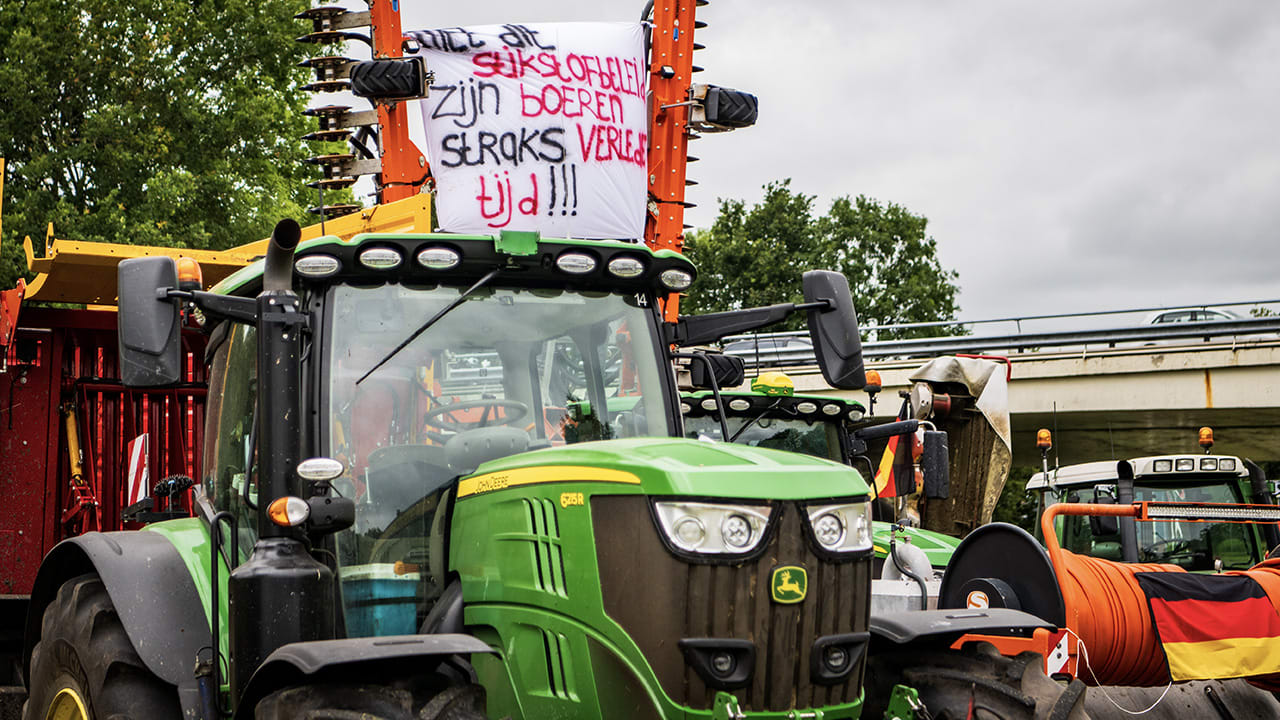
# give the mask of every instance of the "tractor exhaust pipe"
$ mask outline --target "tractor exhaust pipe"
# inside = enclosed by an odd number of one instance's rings
[[[291,219],[282,219],[273,229],[265,259],[265,266],[263,280],[263,292],[282,292],[291,290],[292,279],[293,253],[300,240],[301,230],[297,222]]]
[[[311,557],[303,528],[278,525],[267,512],[272,502],[285,496],[306,497],[295,469],[301,458],[301,334],[307,320],[292,286],[293,253],[301,237],[298,223],[286,219],[278,223],[272,235],[265,261],[262,292],[257,296],[258,394],[257,452],[259,475],[257,506],[258,539],[248,560],[232,569],[228,582],[229,622],[232,696],[237,702],[255,670],[278,648],[289,643],[333,639],[336,635],[335,575],[330,568]]]

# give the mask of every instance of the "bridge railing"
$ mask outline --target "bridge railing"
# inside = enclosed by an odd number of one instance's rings
[[[1133,325],[1097,329],[1093,328],[1024,332],[1023,322],[1077,320],[1105,316],[1183,310],[1187,305],[1168,308],[1144,308],[1097,312],[1013,317],[974,321],[945,321],[883,325],[862,329],[867,332],[936,327],[968,327],[1012,323],[1018,328],[1015,332],[907,339],[863,341],[863,355],[868,359],[914,359],[956,354],[1014,354],[1051,350],[1063,352],[1076,349],[1087,352],[1090,347],[1115,348],[1121,343],[1135,343],[1139,346],[1177,344],[1181,341],[1196,340],[1227,342],[1280,342],[1280,315],[1224,320]],[[749,366],[783,367],[815,364],[815,359],[806,330],[774,333],[760,333],[727,337],[724,341],[725,353],[742,357]],[[1280,300],[1265,300],[1232,305],[1262,307]],[[1200,306],[1195,309],[1225,306]]]

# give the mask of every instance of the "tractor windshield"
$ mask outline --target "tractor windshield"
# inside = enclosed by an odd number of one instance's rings
[[[1139,562],[1175,564],[1189,571],[1212,571],[1219,566],[1223,569],[1246,569],[1261,560],[1254,529],[1250,524],[1199,522],[1167,520],[1135,523]],[[1203,484],[1181,483],[1174,485],[1134,485],[1134,499],[1138,501],[1193,503],[1238,503],[1242,501],[1232,484],[1214,480]],[[1101,523],[1091,523],[1089,517],[1069,516],[1063,529],[1064,547],[1075,552],[1116,560],[1122,557],[1121,538],[1118,532],[1097,532]],[[1114,486],[1104,486],[1104,490],[1114,498]],[[1074,501],[1084,501],[1086,496],[1082,495]]]
[[[744,430],[743,426],[751,422],[753,416],[744,417],[731,415],[727,419],[728,429],[731,435],[740,433],[735,442],[747,445],[796,452],[842,462],[839,438],[839,429],[833,424],[818,420],[788,419],[767,416],[761,417]],[[723,440],[718,418],[713,414],[685,418],[685,434],[688,438]]]
[[[356,525],[338,537],[349,636],[413,633],[444,582],[443,508],[454,478],[474,471],[481,462],[527,450],[586,441],[641,436],[668,436],[673,426],[662,378],[662,354],[656,338],[656,317],[643,296],[551,289],[484,288],[470,296],[357,385],[356,381],[424,322],[461,295],[459,288],[389,284],[361,287],[340,284],[331,291],[327,369],[328,454],[343,461],[349,470],[335,486],[356,501]],[[385,591],[401,600],[387,604]]]

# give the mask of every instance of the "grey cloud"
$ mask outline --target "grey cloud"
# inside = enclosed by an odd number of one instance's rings
[[[762,106],[757,127],[700,140],[691,151],[703,160],[692,166],[691,222],[702,227],[714,220],[717,196],[758,200],[761,184],[788,176],[797,190],[816,194],[823,209],[835,196],[863,194],[902,204],[928,217],[944,262],[959,270],[964,317],[1259,298],[1280,295],[1275,276],[1280,184],[1280,5],[1271,1],[1107,0],[1053,4],[1001,0],[943,3],[909,0],[893,2],[715,0],[698,13],[710,25],[697,36],[708,47],[696,61],[708,69],[699,79],[757,92]],[[516,20],[632,20],[643,3],[600,0],[537,6],[512,2],[443,5],[405,1],[406,13],[423,27]]]

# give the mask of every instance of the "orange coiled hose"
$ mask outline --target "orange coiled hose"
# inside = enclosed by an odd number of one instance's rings
[[[1078,555],[1062,549],[1058,574],[1067,613],[1068,626],[1079,636],[1087,651],[1088,668],[1082,661],[1076,675],[1087,684],[1131,686],[1153,686],[1166,684],[1169,680],[1165,658],[1153,625],[1147,600],[1134,575],[1140,572],[1185,572],[1181,567],[1165,564],[1121,563]]]
[[[1154,686],[1169,682],[1167,662],[1155,631],[1147,600],[1135,577],[1138,572],[1185,572],[1181,567],[1161,564],[1126,564],[1077,555],[1063,549],[1057,541],[1054,523],[1058,515],[1131,517],[1143,519],[1147,502],[1132,505],[1060,503],[1049,507],[1041,516],[1041,528],[1050,560],[1063,597],[1067,627],[1078,636],[1088,656],[1087,666],[1082,653],[1076,676],[1090,684],[1136,686]],[[1260,585],[1274,608],[1280,613],[1280,559],[1268,559],[1246,571],[1231,571],[1224,574],[1248,576]],[[1265,689],[1280,691],[1280,673],[1249,678],[1250,683]]]

